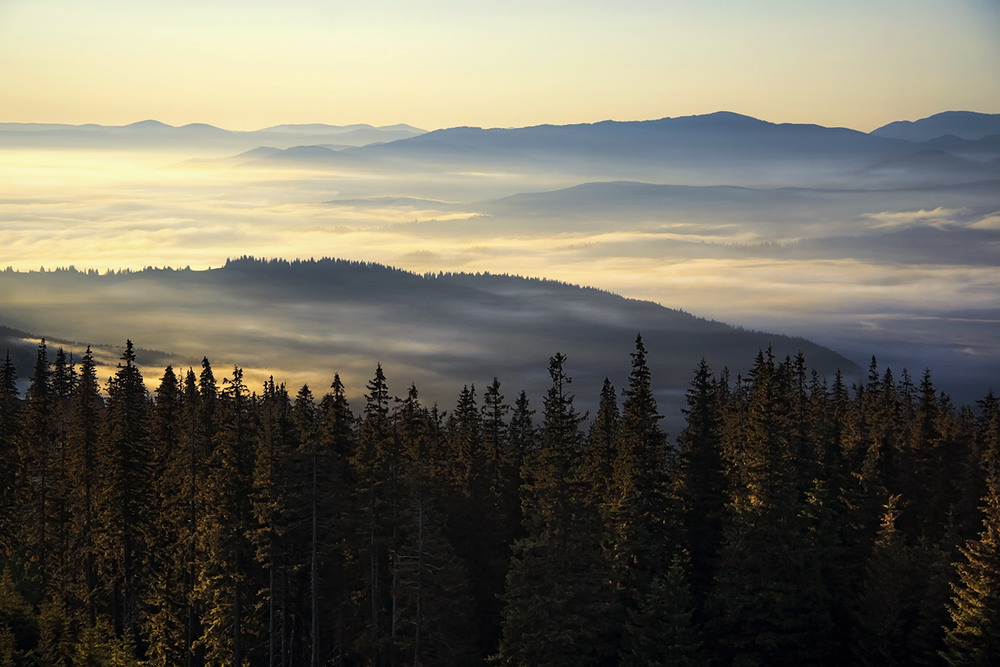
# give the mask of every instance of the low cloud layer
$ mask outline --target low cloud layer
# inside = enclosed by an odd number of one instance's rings
[[[441,172],[412,174],[180,164],[175,156],[9,150],[0,153],[0,243],[3,265],[19,270],[73,266],[97,270],[159,266],[208,268],[240,255],[292,258],[333,257],[382,263],[421,273],[484,271],[543,277],[592,286],[739,325],[805,336],[851,355],[862,364],[873,353],[914,370],[928,365],[950,376],[976,372],[981,390],[995,384],[986,375],[1000,369],[1000,296],[1000,189],[979,185],[912,189],[854,190],[638,187],[634,184],[603,184],[597,189],[545,190],[561,177],[541,172],[496,176]],[[33,328],[27,303],[41,320],[53,295],[8,293],[0,296],[0,323]],[[254,348],[255,304],[250,302],[230,323],[244,363]],[[87,304],[59,304],[67,335],[104,337],[87,328]],[[215,307],[212,293],[193,294],[186,310],[173,316],[180,325],[189,317],[191,329]],[[114,326],[138,339],[154,323],[124,318]],[[17,303],[24,322],[3,322],[4,305]],[[180,338],[163,342],[186,354],[195,347]],[[301,342],[308,349],[311,333],[303,330]],[[148,299],[157,300],[156,286],[149,286]],[[268,304],[268,308],[295,308],[294,304]]]

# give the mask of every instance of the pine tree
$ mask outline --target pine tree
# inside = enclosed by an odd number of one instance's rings
[[[474,385],[463,387],[455,409],[447,421],[447,429],[451,453],[450,460],[455,464],[454,477],[454,486],[467,499],[477,499],[482,497],[482,493],[489,482],[486,478],[486,459],[481,436],[481,423]]]
[[[296,478],[298,471],[296,452],[297,442],[294,436],[290,399],[284,385],[276,385],[272,376],[264,385],[260,403],[260,421],[256,436],[255,461],[253,469],[254,487],[252,502],[256,527],[254,542],[257,561],[266,571],[268,576],[267,587],[260,595],[266,599],[268,664],[286,664],[291,657],[290,636],[295,615],[290,601],[291,573],[298,562],[293,562],[292,545],[292,524],[303,522],[302,509],[294,505],[293,483],[302,481]]]
[[[537,451],[537,435],[533,420],[535,412],[530,406],[526,393],[522,390],[519,394],[512,409],[507,435],[507,443],[503,464],[503,482],[501,496],[501,502],[505,525],[505,543],[511,545],[524,534],[524,525],[521,501],[523,478],[523,467],[525,458]]]
[[[599,400],[597,413],[590,426],[580,472],[582,478],[590,484],[594,494],[602,505],[609,506],[611,502],[611,485],[621,418],[615,390],[609,379],[605,378]]]
[[[71,409],[71,400],[76,383],[76,372],[72,357],[60,346],[51,367],[50,384],[53,414],[54,439],[51,454],[51,479],[48,492],[52,510],[52,536],[51,540],[53,555],[51,566],[51,587],[60,593],[75,584],[75,557],[71,549],[71,525],[70,506],[73,489],[70,479],[74,462],[70,458],[66,440],[68,423]]]
[[[362,576],[366,589],[363,594],[368,606],[367,617],[367,635],[362,641],[362,647],[368,653],[370,664],[377,666],[382,664],[392,643],[392,600],[390,563],[399,504],[398,486],[399,454],[393,435],[389,412],[390,395],[383,370],[379,363],[374,376],[367,386],[366,402],[358,447],[352,461],[363,495],[362,510],[366,523],[364,527],[365,542],[360,555],[365,566]]]
[[[659,425],[661,419],[653,393],[650,371],[646,362],[646,350],[640,334],[636,336],[628,387],[624,392],[621,421],[616,446],[616,455],[613,463],[610,513],[614,538],[614,555],[619,587],[632,599],[627,603],[633,608],[645,593],[654,574],[665,570],[676,544],[678,531],[674,500],[671,493],[675,464],[673,454]]]
[[[53,507],[51,493],[54,454],[58,432],[55,417],[55,404],[50,385],[50,367],[45,339],[38,344],[35,364],[21,412],[22,418],[19,459],[20,465],[18,477],[18,500],[21,535],[17,548],[21,552],[18,559],[30,569],[43,590],[47,587],[51,578]]]
[[[216,399],[214,378],[208,381],[212,374],[210,365],[206,357],[203,361],[203,370],[200,379],[190,367],[184,377],[182,404],[182,443],[175,462],[176,470],[172,476],[177,480],[177,493],[185,509],[184,518],[178,528],[178,550],[182,565],[185,608],[183,615],[184,628],[183,655],[184,664],[191,667],[203,664],[203,647],[197,643],[202,633],[201,626],[202,608],[196,592],[199,566],[199,534],[203,515],[201,490],[204,486],[211,449],[211,437],[214,432],[214,425],[206,405],[214,405]]]
[[[710,645],[714,644],[718,660],[743,664],[819,664],[830,658],[832,646],[829,598],[819,561],[814,556],[815,545],[796,469],[788,407],[796,400],[791,364],[776,365],[772,350],[759,353],[746,385],[740,384],[723,419],[723,449],[730,498],[715,582],[708,603]]]
[[[144,635],[148,642],[147,661],[153,665],[183,665],[188,653],[186,622],[189,608],[189,592],[186,584],[189,531],[187,524],[189,517],[188,495],[186,486],[189,461],[183,388],[172,367],[167,366],[155,391],[155,404],[150,416],[149,441],[149,454],[151,458],[154,513],[151,517],[150,547],[146,604],[148,610]]]
[[[977,402],[980,413],[977,422],[977,439],[976,450],[979,456],[978,466],[985,471],[988,477],[1000,477],[1000,399],[990,390],[984,399]]]
[[[983,502],[983,528],[978,538],[968,541],[960,550],[962,558],[955,566],[959,579],[952,586],[952,597],[947,607],[950,619],[944,640],[945,646],[942,656],[950,666],[980,666],[995,665],[1000,657],[1000,478],[993,476]]]
[[[7,659],[17,666],[37,646],[40,636],[37,616],[17,585],[12,575],[11,568],[7,565],[0,574],[0,659]]]
[[[469,589],[473,602],[472,623],[478,643],[491,643],[498,633],[500,611],[497,596],[502,589],[507,547],[501,540],[494,497],[491,491],[493,480],[491,467],[494,456],[500,454],[494,444],[492,454],[484,442],[482,414],[477,402],[475,387],[466,385],[460,392],[455,408],[448,417],[445,429],[448,451],[445,455],[445,464],[450,461],[454,467],[453,480],[443,500],[448,516],[446,535],[468,574]],[[498,425],[493,422],[494,437],[498,436]]]
[[[636,608],[629,610],[624,635],[620,659],[621,665],[650,666],[702,667],[709,664],[703,648],[698,624],[694,617],[694,601],[688,583],[682,556],[676,555],[665,572],[656,575],[651,582],[649,590]]]
[[[574,397],[568,388],[571,381],[564,369],[566,357],[558,353],[550,359],[549,371],[552,382],[544,401],[544,418],[540,436],[541,446],[526,459],[522,500],[526,535],[515,543],[504,596],[503,635],[497,660],[505,664],[560,664],[591,665],[607,664],[616,658],[621,628],[617,595],[613,585],[611,564],[602,546],[607,540],[597,503],[590,497],[587,485],[576,476],[584,438],[579,426],[583,419],[574,407]]]
[[[241,368],[235,367],[231,378],[227,378],[214,412],[216,426],[205,480],[199,491],[201,511],[199,533],[201,560],[196,593],[203,607],[203,632],[198,644],[204,648],[206,662],[215,665],[231,664],[237,667],[251,658],[249,630],[250,596],[253,590],[253,561],[249,539],[252,532],[252,522],[250,497],[253,471],[253,409]]]
[[[98,477],[98,452],[104,402],[100,395],[93,355],[89,345],[82,360],[72,404],[72,410],[67,435],[67,446],[70,461],[69,476],[71,493],[70,500],[74,520],[72,546],[75,555],[76,573],[73,585],[83,606],[87,627],[95,627],[97,620],[97,601],[98,589],[97,556],[95,544],[95,532],[98,528],[97,514],[100,483]]]
[[[365,534],[359,517],[358,488],[350,464],[357,447],[356,422],[346,398],[346,389],[336,373],[329,393],[320,401],[322,450],[328,453],[327,472],[322,499],[320,568],[325,574],[323,581],[328,585],[326,597],[331,603],[326,626],[330,634],[330,652],[336,664],[346,664],[357,657],[353,641],[362,632],[364,612],[355,602],[357,596],[353,584],[362,579],[359,555],[363,547],[358,540]]]
[[[494,378],[484,393],[480,413],[480,433],[485,466],[482,486],[480,543],[473,556],[473,561],[465,566],[471,580],[471,593],[478,609],[480,644],[486,647],[482,657],[495,652],[500,638],[502,605],[500,598],[510,557],[510,550],[515,534],[512,524],[514,517],[507,514],[505,491],[509,483],[507,472],[509,437],[506,417],[510,410],[505,401],[498,378]]]
[[[20,434],[19,391],[17,385],[17,374],[8,350],[4,361],[0,368],[0,554],[13,555],[17,541],[17,535],[20,529],[17,519],[17,494],[20,477],[19,471],[20,449],[19,438]]]
[[[506,417],[510,410],[510,406],[506,404],[499,379],[495,377],[484,394],[481,415],[482,445],[486,462],[488,486],[490,493],[496,503],[500,501],[505,483],[505,461],[508,457],[508,434]]]
[[[149,401],[131,341],[127,341],[117,372],[108,382],[107,412],[98,446],[98,466],[100,478],[97,512],[100,530],[95,533],[95,546],[99,555],[98,566],[116,635],[133,644],[138,641],[142,620],[141,602],[145,568],[148,563],[149,523],[152,508],[150,456],[147,446]]]
[[[68,611],[62,598],[57,595],[52,595],[45,600],[41,606],[38,618],[40,636],[36,654],[41,664],[53,667],[68,667],[73,664],[73,655],[76,642],[71,625]]]
[[[479,605],[473,603],[466,569],[446,536],[446,518],[441,498],[451,495],[435,479],[431,454],[437,449],[436,442],[444,437],[438,422],[431,413],[420,405],[416,387],[411,385],[406,398],[398,401],[393,414],[395,433],[404,462],[401,486],[403,502],[399,509],[392,568],[394,660],[407,664],[429,664],[458,665],[474,663],[480,658],[476,650],[478,634],[475,622],[485,614]],[[491,531],[486,527],[483,537],[488,540]]]
[[[716,384],[706,360],[702,358],[686,395],[686,425],[678,438],[680,457],[678,486],[684,525],[684,540],[691,564],[691,584],[696,601],[703,601],[715,571],[717,554],[722,540],[722,529],[726,500],[726,482],[724,478],[720,436],[721,407]]]
[[[891,496],[885,507],[880,528],[874,543],[874,548],[865,569],[861,590],[854,611],[851,644],[852,652],[862,664],[906,665],[913,661],[914,656],[907,644],[907,639],[911,632],[918,602],[915,577],[914,551],[904,543],[904,537],[897,527],[899,496]]]

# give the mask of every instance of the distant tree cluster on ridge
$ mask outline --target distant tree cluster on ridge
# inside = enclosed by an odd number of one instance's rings
[[[250,389],[239,366],[219,381],[207,357],[198,370],[165,368],[154,391],[147,390],[130,340],[115,374],[101,386],[90,349],[78,363],[40,343],[27,391],[21,396],[10,356],[0,366],[0,665],[786,665],[900,664],[997,665],[1000,653],[1000,402],[992,392],[973,407],[958,407],[934,387],[929,370],[918,382],[871,364],[867,378],[851,387],[810,370],[802,354],[781,360],[763,349],[744,378],[698,365],[687,390],[684,427],[673,440],[662,430],[643,339],[637,336],[627,386],[620,391],[605,380],[593,418],[577,411],[568,358],[558,352],[549,359],[550,386],[537,406],[522,391],[511,401],[497,378],[485,389],[463,386],[451,411],[423,405],[415,385],[402,397],[391,397],[383,368],[377,365],[361,406],[351,407],[338,374],[321,397],[304,385],[294,394],[273,379]]]

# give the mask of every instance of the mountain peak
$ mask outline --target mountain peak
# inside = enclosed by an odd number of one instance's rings
[[[153,119],[144,120],[123,126],[124,128],[133,129],[174,129],[172,126]]]
[[[916,142],[924,142],[946,135],[953,135],[960,138],[974,140],[1000,134],[1000,114],[991,114],[968,111],[955,110],[942,112],[916,121],[895,121],[874,130],[869,134],[877,136]]]

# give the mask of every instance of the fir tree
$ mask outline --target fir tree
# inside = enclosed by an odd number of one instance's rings
[[[71,463],[69,468],[70,474],[71,504],[74,520],[72,546],[75,556],[76,574],[73,585],[84,607],[87,627],[95,627],[97,618],[97,607],[98,581],[97,564],[98,556],[95,550],[95,532],[97,525],[98,492],[101,486],[99,482],[98,452],[104,403],[100,395],[93,355],[89,345],[82,360],[72,404],[72,410],[67,435],[67,446]]]
[[[117,373],[109,380],[107,410],[98,450],[98,465],[101,479],[97,516],[101,526],[95,545],[100,555],[98,566],[116,635],[133,644],[138,641],[142,620],[142,588],[147,563],[152,502],[150,454],[147,445],[149,401],[131,341],[127,341]]]
[[[723,447],[730,498],[714,587],[708,600],[710,640],[716,644],[717,659],[727,662],[737,660],[742,664],[819,664],[830,658],[832,647],[829,598],[810,532],[796,469],[788,410],[795,397],[790,364],[776,365],[771,349],[758,355],[748,383],[739,387],[723,423]]]
[[[39,628],[37,616],[19,588],[8,565],[0,574],[0,659],[6,659],[15,664],[24,664],[20,662],[37,646],[39,639]]]
[[[721,410],[716,384],[706,360],[701,359],[686,395],[686,425],[678,438],[680,450],[680,466],[678,484],[684,527],[684,540],[691,564],[691,584],[697,601],[703,601],[715,571],[715,561],[722,538],[722,529],[726,500],[726,486],[719,433]]]
[[[381,665],[386,655],[386,648],[392,644],[391,609],[390,553],[393,546],[395,523],[399,500],[398,491],[399,455],[393,436],[389,412],[390,397],[384,373],[379,363],[374,376],[367,386],[366,402],[358,447],[352,462],[363,494],[362,506],[366,524],[364,528],[365,541],[360,556],[364,565],[362,577],[366,588],[363,594],[367,603],[367,636],[360,641],[372,665]]]
[[[571,381],[564,369],[566,357],[558,353],[550,359],[549,370],[552,383],[546,395],[540,448],[526,460],[523,502],[526,535],[515,543],[504,596],[503,636],[497,659],[506,664],[606,664],[616,656],[621,627],[616,592],[612,586],[611,565],[603,548],[606,536],[597,503],[587,495],[586,485],[575,475],[583,439],[579,426],[583,419],[574,407],[574,397],[568,388]],[[564,554],[573,554],[573,558],[563,559]]]
[[[31,569],[43,589],[48,585],[51,575],[53,506],[51,492],[58,425],[55,419],[55,404],[50,385],[50,368],[45,340],[43,338],[38,345],[35,364],[26,394],[25,403],[21,411],[20,464],[17,487],[20,524],[22,536],[17,547],[21,553],[18,559]]]
[[[904,537],[895,525],[899,515],[898,496],[891,496],[885,507],[880,528],[874,543],[874,548],[866,566],[861,591],[854,610],[851,644],[852,652],[862,664],[909,665],[914,658],[907,644],[907,639],[911,632],[918,599],[914,577],[913,551],[904,542]]]
[[[16,514],[18,485],[21,479],[19,467],[20,454],[18,438],[20,434],[19,395],[17,384],[17,374],[8,350],[4,361],[0,367],[0,553],[9,555],[13,554],[20,528]]]
[[[362,633],[364,612],[354,602],[355,597],[354,582],[362,580],[358,555],[363,547],[358,540],[365,533],[357,511],[359,506],[357,483],[350,464],[357,447],[356,422],[346,398],[346,390],[338,374],[334,375],[331,390],[320,403],[322,445],[329,458],[326,467],[328,475],[321,500],[322,514],[321,570],[326,573],[323,581],[328,584],[328,598],[332,604],[329,614],[330,651],[336,664],[345,664],[355,657],[353,639]]]
[[[694,617],[694,601],[687,580],[683,558],[677,554],[665,572],[655,575],[650,585],[650,589],[643,597],[638,606],[628,612],[620,658],[620,665],[651,666],[701,667],[710,664],[703,649],[700,629]]]
[[[980,666],[995,665],[1000,657],[1000,479],[993,477],[983,501],[983,526],[978,538],[968,541],[960,550],[962,558],[955,566],[959,579],[952,586],[952,595],[947,607],[950,619],[944,640],[945,646],[942,656],[950,666]]]
[[[253,448],[252,444],[253,414],[250,396],[244,383],[242,369],[235,367],[231,378],[227,378],[215,410],[216,426],[204,484],[199,490],[201,510],[199,521],[200,552],[204,555],[200,568],[196,593],[204,609],[202,636],[197,643],[204,648],[206,662],[214,665],[231,664],[238,667],[246,659],[251,659],[249,629],[252,559],[249,537],[252,533],[250,492],[252,487]]]
[[[155,516],[151,519],[154,529],[151,533],[146,605],[148,610],[144,632],[149,644],[146,660],[152,664],[167,665],[183,665],[188,653],[186,622],[189,608],[189,591],[185,581],[187,572],[189,506],[186,479],[189,466],[189,449],[185,443],[184,391],[172,367],[167,366],[155,391],[155,404],[150,418],[149,439],[149,454],[151,458]]]
[[[477,647],[481,642],[476,622],[485,615],[480,605],[473,603],[468,575],[462,561],[446,536],[446,510],[439,498],[449,495],[436,485],[431,454],[436,448],[434,442],[442,437],[439,424],[431,413],[420,405],[416,387],[411,385],[406,398],[398,401],[393,417],[401,454],[405,462],[401,490],[404,501],[399,510],[392,569],[394,654],[396,660],[405,664],[431,664],[454,665],[469,664],[478,660]],[[488,529],[484,531],[486,540],[490,533]]]
[[[595,495],[603,505],[609,506],[611,501],[611,485],[621,418],[614,386],[605,378],[599,400],[597,413],[590,426],[580,472],[582,478],[590,484]]]
[[[610,513],[614,535],[614,555],[619,587],[633,598],[629,603],[633,608],[645,593],[654,574],[665,570],[676,544],[677,530],[671,488],[674,464],[673,454],[668,448],[666,435],[658,426],[661,419],[653,392],[650,372],[646,360],[646,350],[640,334],[636,336],[628,387],[624,392],[621,421],[616,444],[616,455],[613,463]]]
[[[291,572],[294,566],[291,550],[293,522],[302,523],[303,517],[294,513],[292,485],[296,473],[294,453],[297,444],[293,432],[290,399],[283,385],[276,385],[272,376],[264,385],[260,403],[260,419],[255,446],[253,510],[257,528],[254,539],[257,561],[266,571],[268,576],[267,589],[260,594],[266,598],[268,658],[269,664],[287,664],[290,658],[290,642],[292,619],[295,615],[290,606]]]

